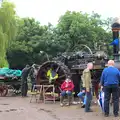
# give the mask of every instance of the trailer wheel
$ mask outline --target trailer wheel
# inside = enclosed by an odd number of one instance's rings
[[[0,93],[1,97],[5,97],[8,93],[8,87],[6,85],[2,85],[1,87],[0,85]]]

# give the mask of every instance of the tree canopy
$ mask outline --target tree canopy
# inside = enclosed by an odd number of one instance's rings
[[[4,67],[9,65],[8,64],[6,58],[6,53],[7,49],[10,45],[11,41],[15,39],[17,28],[17,20],[14,8],[15,8],[14,4],[7,2],[3,2],[0,8],[0,67]]]
[[[50,59],[51,59],[59,53],[65,52],[68,51],[72,52],[73,51],[81,50],[81,45],[84,44],[88,46],[94,51],[95,50],[102,49],[106,45],[104,44],[109,45],[111,38],[110,26],[112,18],[109,18],[105,20],[101,19],[101,16],[98,14],[93,12],[91,15],[82,12],[68,11],[63,15],[59,18],[58,24],[55,26],[49,23],[48,25],[42,25],[37,21],[33,18],[21,18],[17,17],[14,10],[14,6],[12,3],[4,2],[3,1],[0,11],[1,18],[0,23],[0,48],[2,52],[0,54],[0,65],[3,66],[7,65],[6,56],[7,54],[7,59],[9,64],[11,68],[17,68],[21,69],[27,64],[32,64],[34,63],[41,64],[42,62],[47,60],[46,53],[49,55]],[[111,49],[108,45],[106,51],[110,56],[111,52]],[[41,51],[45,51],[43,53],[39,52]]]

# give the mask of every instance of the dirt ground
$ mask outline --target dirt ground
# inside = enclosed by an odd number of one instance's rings
[[[120,120],[120,117],[116,118],[111,114],[109,118],[105,118],[101,112],[99,106],[95,105],[92,106],[93,113],[86,113],[85,114],[84,109],[80,108],[80,105],[73,105],[69,107],[61,107],[59,106],[59,102],[56,102],[56,104],[54,104],[50,102],[46,103],[47,104],[41,103],[35,103],[34,100],[31,104],[29,101],[30,99],[29,97],[25,98],[17,97],[0,97],[0,120]],[[112,111],[111,112],[112,114]]]

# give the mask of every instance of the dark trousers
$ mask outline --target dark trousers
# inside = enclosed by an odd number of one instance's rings
[[[99,96],[98,92],[99,88],[99,83],[97,83],[93,85],[92,88],[93,96],[95,92],[96,99],[97,98],[98,100],[98,94]]]
[[[35,90],[34,85],[36,85],[36,83],[32,83],[31,90],[32,92],[34,87]]]
[[[33,91],[33,87],[35,90],[36,88],[34,88],[34,84],[35,86],[36,84],[36,79],[35,78],[31,78],[31,82],[32,86],[31,87],[31,91]]]
[[[90,109],[92,98],[92,94],[90,89],[90,92],[86,92],[86,99],[85,112],[88,112]]]
[[[28,87],[27,80],[26,79],[22,79],[21,92],[21,93],[23,97],[27,96]]]
[[[105,94],[104,101],[104,110],[105,114],[109,115],[107,114],[109,114],[109,106],[111,95],[112,93],[113,107],[113,111],[114,115],[118,115],[119,107],[119,87],[116,85],[112,85],[108,86],[105,86],[104,89]]]

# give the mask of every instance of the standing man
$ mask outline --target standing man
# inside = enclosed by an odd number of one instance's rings
[[[27,78],[30,70],[30,66],[29,65],[25,65],[27,66],[22,70],[21,81],[21,88],[22,86],[21,91],[22,97],[26,97],[27,95],[28,86],[27,82]]]
[[[30,70],[29,74],[31,81],[32,86],[31,87],[31,91],[33,91],[34,84],[35,86],[36,84],[36,79],[37,73],[36,66],[37,65],[33,64]]]
[[[91,74],[90,70],[93,69],[93,63],[89,63],[88,62],[87,67],[83,72],[83,82],[84,80],[83,84],[83,88],[85,88],[86,94],[86,99],[85,112],[92,112],[92,110],[90,109],[92,97],[92,92],[91,94],[92,90],[91,78]]]
[[[113,105],[113,112],[115,117],[119,116],[118,115],[119,107],[119,86],[120,74],[118,69],[114,67],[114,62],[113,60],[109,60],[108,63],[108,67],[103,70],[101,78],[101,83],[102,87],[104,87],[105,96],[104,99],[104,107],[105,117],[108,117],[109,115],[109,104],[111,95],[112,93]]]

